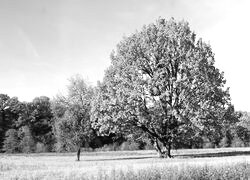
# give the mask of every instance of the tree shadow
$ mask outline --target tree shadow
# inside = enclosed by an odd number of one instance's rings
[[[196,153],[190,154],[192,153],[184,154],[176,154],[178,155],[173,154],[173,158],[181,159],[184,158],[199,158],[216,157],[222,157],[237,156],[250,155],[250,151],[231,151],[229,152],[212,152],[200,153]],[[129,160],[137,160],[158,158],[159,157],[155,154],[156,155],[141,156],[121,157],[115,157],[95,159],[84,159],[83,161],[91,162],[94,161],[112,161]],[[165,158],[168,159],[170,158]],[[160,157],[159,159],[161,159]]]
[[[246,155],[250,155],[250,151],[232,151],[230,152],[216,152],[206,153],[190,154],[186,154],[174,155],[174,157],[181,158],[198,158],[213,157],[220,157],[235,156]]]
[[[109,158],[95,159],[87,159],[83,161],[112,161],[127,160],[134,160],[143,159],[147,159],[156,158],[152,156],[143,156],[141,157],[125,157],[113,158]]]

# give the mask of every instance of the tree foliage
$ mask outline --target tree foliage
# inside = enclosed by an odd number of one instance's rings
[[[17,130],[13,129],[9,129],[6,133],[5,139],[4,141],[3,150],[8,153],[16,153],[20,151],[19,146],[19,141],[18,134]]]
[[[19,136],[20,142],[19,147],[21,151],[22,152],[26,153],[30,153],[35,151],[35,142],[32,134],[31,131],[28,126],[23,126],[23,127],[19,129]]]
[[[4,94],[0,94],[0,150],[2,147],[6,132],[10,129],[15,129],[17,124],[17,119],[18,121],[19,116],[22,112],[22,103],[20,103],[16,97],[14,97],[10,98],[8,95]]]
[[[57,139],[57,148],[60,150],[72,150],[77,148],[81,146],[88,146],[92,135],[92,132],[90,120],[90,104],[92,99],[93,93],[93,88],[86,83],[81,76],[77,75],[77,76],[71,78],[70,83],[68,87],[68,96],[64,97],[65,96],[59,96],[54,100],[53,111],[56,119],[55,122],[55,128],[54,128]]]
[[[155,145],[159,153],[164,156],[170,156],[170,150],[176,143],[176,141],[179,137],[189,135],[188,131],[214,134],[218,133],[222,121],[227,109],[230,105],[230,97],[227,89],[224,88],[225,80],[222,73],[214,66],[214,54],[210,46],[200,39],[196,40],[196,34],[190,30],[188,23],[183,21],[178,22],[173,19],[168,20],[160,19],[155,22],[143,27],[141,31],[138,31],[130,36],[125,38],[117,45],[117,49],[111,55],[111,65],[106,71],[103,83],[100,88],[100,91],[96,99],[99,105],[93,106],[92,115],[92,121],[95,126],[101,126],[101,130],[106,131],[114,131],[119,130],[134,132],[140,132],[147,135]],[[160,142],[164,148],[160,148]]]
[[[19,142],[18,146],[18,150],[22,152],[33,152],[35,147],[35,143],[39,142],[47,146],[49,151],[52,150],[53,143],[52,124],[52,114],[50,106],[50,101],[48,97],[43,96],[35,98],[32,102],[21,102],[15,97],[10,98],[9,96],[2,94],[0,96],[0,147],[4,144],[4,151],[8,152],[5,147],[7,146],[9,137],[12,137],[14,130],[18,133],[17,137]],[[12,129],[12,134],[9,134],[8,129]],[[29,146],[26,146],[28,142]]]

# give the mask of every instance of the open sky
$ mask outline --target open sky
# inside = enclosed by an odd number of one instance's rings
[[[245,0],[143,0],[0,0],[0,93],[5,93],[11,96],[16,96],[22,101],[29,101],[38,96],[44,95],[51,98],[59,92],[65,91],[68,80],[72,75],[80,74],[95,86],[97,80],[102,80],[105,70],[110,64],[109,55],[124,35],[131,35],[136,29],[140,30],[143,25],[153,22],[159,17],[168,18],[173,17],[178,20],[184,20],[188,21],[192,30],[206,42],[210,43],[215,54],[216,66],[224,72],[233,102],[237,110],[250,111],[250,80],[250,60],[249,56],[250,40],[250,2]]]

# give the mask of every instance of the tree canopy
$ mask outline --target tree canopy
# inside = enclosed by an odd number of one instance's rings
[[[70,83],[68,87],[68,96],[59,96],[54,99],[53,105],[53,109],[55,120],[55,124],[54,128],[57,140],[57,148],[63,150],[61,151],[68,150],[74,150],[80,147],[84,146],[88,146],[92,135],[92,132],[90,120],[90,105],[93,95],[93,88],[87,84],[81,76],[77,75],[70,79]]]
[[[143,27],[141,31],[138,31],[122,40],[117,46],[116,50],[111,55],[111,65],[106,71],[103,83],[99,86],[99,92],[95,100],[98,104],[95,103],[92,110],[92,121],[95,126],[101,126],[101,130],[105,132],[113,132],[119,130],[134,132],[139,132],[148,137],[155,146],[160,155],[171,157],[170,150],[175,144],[179,137],[183,137],[188,130],[192,129],[193,134],[204,132],[208,129],[212,133],[216,133],[219,125],[225,121],[224,116],[230,106],[230,96],[228,90],[224,86],[226,82],[223,75],[215,65],[214,54],[210,46],[200,39],[196,41],[196,35],[190,28],[187,22],[183,21],[178,22],[173,19],[167,20],[159,18],[156,22]]]

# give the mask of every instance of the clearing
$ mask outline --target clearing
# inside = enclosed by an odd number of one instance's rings
[[[114,170],[121,170],[126,171],[131,170],[135,171],[141,169],[151,167],[174,166],[179,167],[190,166],[211,165],[215,166],[218,165],[229,164],[243,162],[250,163],[250,148],[222,148],[218,149],[203,149],[181,150],[173,150],[172,153],[175,157],[172,159],[162,159],[158,158],[156,152],[151,150],[133,151],[85,152],[81,152],[81,161],[76,161],[76,153],[50,153],[28,154],[0,154],[0,180],[11,179],[80,179],[86,177],[98,177],[98,174],[105,172],[107,174]]]

